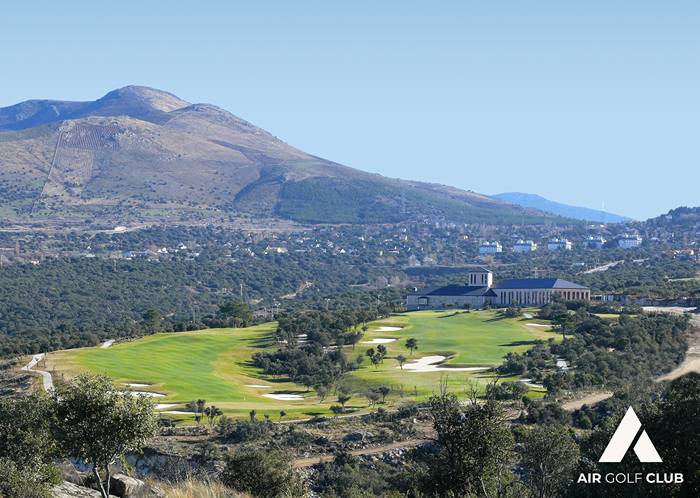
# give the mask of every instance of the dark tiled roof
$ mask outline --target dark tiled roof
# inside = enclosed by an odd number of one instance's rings
[[[430,289],[426,289],[425,291],[413,293],[414,295],[423,296],[465,296],[469,295],[474,296],[491,295],[487,293],[491,290],[485,286],[465,286],[451,285],[448,286]]]
[[[511,279],[498,282],[494,287],[498,289],[587,289],[587,287],[561,279],[549,278],[547,279]]]

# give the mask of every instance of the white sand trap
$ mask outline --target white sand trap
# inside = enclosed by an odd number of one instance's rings
[[[141,396],[152,397],[157,398],[161,397],[165,397],[167,395],[163,394],[154,392],[144,391],[124,391],[125,394],[128,394],[136,396],[140,395]]]
[[[399,331],[403,328],[400,327],[390,326],[381,326],[377,328],[377,331],[382,332],[394,332]]]
[[[273,386],[264,385],[253,384],[249,385],[247,385],[245,386],[251,388],[266,389],[270,388]]]
[[[115,340],[111,339],[106,341],[105,341],[100,347],[104,349],[111,347],[114,344]]]
[[[393,342],[397,341],[397,339],[391,338],[376,338],[370,341],[363,341],[363,344],[384,344]]]
[[[486,367],[458,367],[452,368],[439,366],[438,364],[444,361],[446,357],[439,355],[433,356],[426,356],[404,365],[403,369],[415,372],[454,371],[452,372],[461,371],[476,371],[489,369]],[[400,369],[402,367],[395,367]]]
[[[523,313],[523,317],[527,319],[532,319],[533,317],[534,316],[530,313]]]
[[[263,396],[273,399],[283,401],[302,401],[305,399],[301,395],[293,394],[263,394]]]
[[[531,323],[527,323],[526,326],[533,327],[543,327],[550,328],[553,326],[549,324]]]
[[[127,383],[126,386],[131,387],[140,388],[149,387],[150,385],[151,384],[135,383]]]
[[[194,415],[194,413],[193,412],[181,411],[174,410],[170,411],[167,411],[159,412],[164,414],[181,415]]]
[[[167,403],[164,403],[160,404],[156,404],[155,407],[156,410],[165,410],[178,405],[176,404]]]

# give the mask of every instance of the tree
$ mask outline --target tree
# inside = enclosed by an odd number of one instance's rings
[[[249,325],[252,321],[253,317],[249,305],[243,301],[238,299],[236,300],[229,301],[219,306],[219,314],[224,318],[231,320],[231,321],[235,327],[244,327]]]
[[[217,417],[223,415],[223,411],[214,405],[211,406],[204,409],[204,415],[206,415],[208,419],[209,426],[212,427]]]
[[[287,412],[284,410],[280,410],[279,414],[280,418],[280,420],[287,415]]]
[[[399,364],[399,365],[402,370],[405,363],[406,363],[407,359],[404,355],[400,354],[396,356],[396,359]]]
[[[377,346],[377,354],[380,355],[380,361],[384,362],[383,361],[383,360],[387,353],[388,352],[386,346],[382,344],[381,344]]]
[[[318,385],[313,389],[315,389],[319,398],[319,402],[322,403],[324,402],[328,394],[329,390],[327,386],[323,385]]]
[[[527,477],[526,481],[535,496],[542,498],[558,496],[562,496],[565,489],[571,481],[571,477],[578,463],[580,455],[578,446],[573,439],[569,429],[561,425],[538,425],[526,432],[523,438],[521,463],[526,470]]]
[[[377,391],[370,389],[365,392],[365,396],[367,399],[371,407],[372,407],[380,400],[381,396]]]
[[[381,399],[382,403],[385,403],[385,400],[387,396],[391,393],[391,388],[385,385],[381,385],[377,388],[377,392],[381,395]]]
[[[497,402],[489,399],[483,404],[477,403],[475,399],[464,407],[453,393],[447,393],[443,390],[442,394],[430,397],[430,412],[433,419],[433,426],[437,434],[437,452],[431,455],[428,463],[428,475],[423,478],[424,493],[430,496],[503,496],[505,491],[514,480],[511,469],[513,461],[513,451],[514,441],[503,410]]]
[[[284,496],[306,496],[306,491],[304,482],[292,467],[289,460],[280,452],[260,449],[246,449],[234,452],[227,460],[226,465],[221,474],[221,479],[223,483],[237,491],[261,498],[274,498]]]
[[[196,405],[195,420],[199,423],[204,414],[204,409],[206,404],[206,400],[202,399],[198,399],[196,402]]]
[[[337,400],[341,405],[344,411],[346,402],[350,400],[352,396],[351,391],[347,386],[339,386],[338,389],[338,395]]]
[[[157,429],[157,418],[152,401],[144,396],[136,396],[119,392],[109,378],[102,376],[81,375],[54,392],[54,400],[56,404],[58,439],[65,452],[88,463],[100,487],[100,492],[104,498],[108,498],[111,484],[111,473],[110,466],[127,452],[139,450],[148,438],[154,435]]]
[[[410,350],[411,357],[413,354],[414,350],[418,349],[418,344],[417,339],[413,338],[409,338],[405,343],[405,347]]]
[[[150,309],[143,313],[143,323],[146,328],[149,332],[155,332],[159,330],[162,319],[161,313],[156,309]]]
[[[0,398],[0,496],[11,498],[41,497],[50,495],[48,485],[56,483],[60,472],[54,467],[53,463],[58,451],[52,431],[55,407],[51,399],[44,396],[33,395],[28,397],[14,400]]]

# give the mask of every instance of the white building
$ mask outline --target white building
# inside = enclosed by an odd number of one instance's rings
[[[572,250],[572,243],[568,239],[564,239],[554,238],[549,241],[547,246],[548,250],[552,251],[565,250]]]
[[[635,248],[641,246],[643,239],[637,234],[632,235],[628,234],[624,234],[618,241],[618,246],[623,249]]]
[[[603,248],[604,244],[606,243],[606,239],[602,236],[589,236],[586,241],[586,247],[592,249],[599,249]]]
[[[479,254],[484,255],[500,253],[502,252],[502,246],[499,241],[489,242],[488,241],[481,244],[479,248]]]
[[[533,252],[537,250],[537,245],[534,241],[530,240],[525,241],[523,240],[518,240],[513,247],[513,252],[518,253],[528,253]]]
[[[494,285],[492,273],[488,269],[479,268],[469,271],[467,285],[453,285],[416,291],[407,296],[406,306],[409,311],[422,310],[481,308],[485,306],[543,306],[549,303],[554,299],[569,301],[574,300],[590,300],[590,289],[575,283],[555,278],[519,279],[512,279],[499,282]]]

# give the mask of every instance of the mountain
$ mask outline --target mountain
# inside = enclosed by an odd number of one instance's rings
[[[500,223],[507,222],[541,222],[552,217],[535,210],[518,207],[479,194],[445,186],[393,179],[353,169],[296,149],[266,131],[212,104],[192,104],[164,91],[138,86],[130,86],[110,92],[98,100],[86,102],[31,100],[0,109],[0,220],[7,222],[92,222],[124,224],[128,222],[194,220],[206,222],[228,219],[285,219],[305,223],[353,223],[392,222],[429,217],[462,222]]]
[[[492,198],[516,205],[526,208],[530,208],[564,217],[586,221],[612,223],[619,223],[631,221],[630,218],[607,212],[578,206],[574,206],[556,202],[545,198],[538,195],[518,192],[510,192],[494,195]]]

